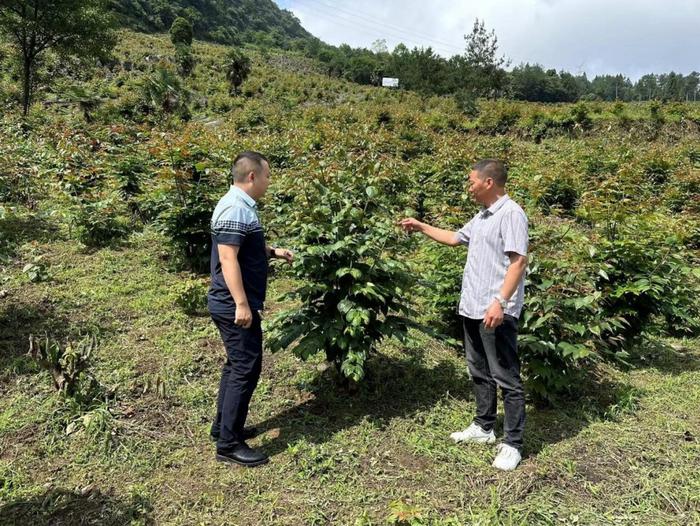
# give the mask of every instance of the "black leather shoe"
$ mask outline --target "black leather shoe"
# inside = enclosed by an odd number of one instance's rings
[[[245,427],[243,433],[243,439],[245,440],[254,438],[259,435],[259,431],[257,427],[252,426],[250,427]],[[219,437],[219,433],[210,433],[210,437],[212,441],[217,441]]]
[[[234,463],[248,467],[252,467],[264,464],[269,461],[269,457],[260,451],[250,448],[244,441],[235,446],[230,450],[218,450],[217,448],[216,457],[217,461]]]

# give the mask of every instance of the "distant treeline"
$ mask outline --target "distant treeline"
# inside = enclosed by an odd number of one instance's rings
[[[574,75],[568,72],[545,68],[537,64],[521,64],[508,71],[494,64],[480,64],[466,55],[459,55],[446,59],[438,55],[430,47],[409,49],[400,44],[391,52],[353,49],[345,44],[337,48],[309,43],[305,51],[326,64],[329,75],[342,77],[363,84],[380,84],[382,76],[398,77],[402,88],[416,91],[429,95],[444,95],[471,92],[476,96],[495,98],[504,97],[520,100],[538,102],[574,102],[580,100],[626,101],[647,100],[691,101],[700,100],[700,73],[694,71],[688,75],[672,72],[664,74],[646,74],[635,82],[620,74],[595,76],[591,81],[585,74]]]
[[[434,52],[430,47],[409,49],[401,43],[391,53],[380,39],[370,49],[352,48],[348,45],[334,46],[326,44],[306,31],[291,12],[281,9],[271,0],[111,0],[112,8],[118,15],[122,24],[141,31],[167,31],[177,16],[185,17],[192,23],[195,37],[231,45],[250,44],[298,51],[318,60],[324,65],[329,76],[340,77],[362,84],[380,84],[383,76],[399,77],[402,88],[430,95],[452,95],[496,98],[503,97],[536,102],[573,102],[579,100],[654,100],[693,101],[700,98],[700,73],[695,71],[687,75],[678,73],[648,74],[634,82],[622,75],[604,75],[589,79],[585,75],[547,69],[537,64],[521,64],[507,71],[508,64],[504,57],[497,57],[497,40],[494,31],[488,32],[482,22],[476,21],[470,34],[465,35],[465,53],[447,59]]]

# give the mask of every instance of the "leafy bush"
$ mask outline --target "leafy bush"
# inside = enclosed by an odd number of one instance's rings
[[[692,256],[686,253],[679,239],[665,231],[662,221],[630,219],[624,224],[610,222],[605,225],[604,234],[590,256],[600,266],[595,288],[603,294],[606,315],[610,317],[623,317],[627,323],[621,334],[630,342],[648,328],[657,316],[663,320],[663,326],[658,328],[661,332],[671,333],[696,332],[700,326],[698,294],[700,284],[693,270]]]
[[[383,339],[394,337],[404,340],[412,323],[405,316],[414,314],[407,302],[413,279],[406,266],[395,256],[403,247],[397,236],[393,217],[383,212],[377,187],[361,185],[353,174],[340,173],[324,184],[318,181],[306,185],[285,216],[295,234],[297,256],[291,273],[303,283],[285,297],[298,301],[298,305],[274,318],[267,342],[271,350],[278,351],[294,345],[293,352],[304,360],[321,351],[345,377],[357,382],[365,375],[365,362]]]
[[[462,341],[462,328],[458,312],[461,290],[461,279],[466,258],[466,250],[445,246],[429,241],[418,254],[415,264],[416,273],[419,277],[418,282],[419,295],[424,302],[429,314],[431,324],[436,324],[439,333],[453,340]]]
[[[186,314],[193,315],[199,315],[206,314],[207,310],[207,284],[201,280],[189,280],[179,285],[178,289],[176,302]]]
[[[498,135],[507,133],[517,123],[521,116],[521,112],[518,105],[505,102],[499,102],[486,111],[481,112],[478,122],[478,129],[486,133],[493,135]]]
[[[453,96],[458,109],[465,115],[472,118],[478,117],[479,113],[479,109],[476,96],[473,90],[462,89],[455,92],[454,96]]]
[[[550,397],[556,392],[568,389],[576,375],[577,361],[596,358],[611,358],[624,361],[633,356],[636,340],[647,330],[663,334],[697,333],[700,323],[698,295],[700,283],[687,254],[677,240],[660,233],[661,225],[653,221],[635,221],[625,225],[608,224],[588,238],[572,233],[568,229],[559,235],[547,229],[532,231],[532,240],[535,247],[531,262],[522,321],[520,341],[531,388],[541,396]]]
[[[579,192],[574,183],[570,180],[562,176],[558,176],[548,181],[541,181],[540,186],[543,190],[538,197],[537,202],[542,212],[548,215],[554,211],[558,211],[565,215],[573,215],[579,199]]]
[[[163,209],[156,221],[157,227],[165,235],[176,252],[175,261],[179,267],[186,268],[199,273],[206,273],[209,269],[211,241],[210,236],[210,225],[211,215],[215,205],[211,189],[204,178],[194,181],[177,176],[175,180],[175,188],[170,192],[163,194],[165,201],[170,205]]]
[[[88,247],[94,248],[107,246],[123,239],[130,233],[130,222],[122,216],[119,204],[114,197],[108,196],[93,201],[88,198],[79,198],[73,207],[72,222],[75,227],[78,240]]]
[[[226,76],[230,86],[230,92],[231,96],[240,94],[240,87],[247,78],[251,71],[251,63],[249,57],[247,56],[233,47],[226,56],[226,62],[225,66]]]
[[[665,184],[668,180],[671,174],[672,166],[670,162],[662,156],[657,153],[645,160],[643,168],[645,179],[654,186],[659,186]]]
[[[592,120],[589,113],[589,108],[587,104],[583,102],[579,102],[572,107],[571,112],[571,116],[575,124],[579,126],[583,130],[589,130],[592,126]]]
[[[37,256],[32,259],[32,262],[28,263],[23,267],[23,271],[27,276],[31,282],[44,282],[49,280],[51,276],[43,260],[43,256]]]
[[[169,32],[172,43],[176,46],[181,45],[191,46],[193,38],[193,28],[191,23],[185,18],[181,17],[177,17],[173,22],[170,28]]]

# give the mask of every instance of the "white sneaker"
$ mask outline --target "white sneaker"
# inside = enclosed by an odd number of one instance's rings
[[[497,455],[492,464],[493,467],[506,471],[514,470],[518,465],[522,458],[521,453],[516,448],[502,443],[497,446]]]
[[[490,444],[495,442],[496,438],[493,430],[486,432],[481,427],[474,423],[472,423],[468,428],[462,431],[452,433],[449,437],[457,443],[464,442],[468,442],[485,443]]]

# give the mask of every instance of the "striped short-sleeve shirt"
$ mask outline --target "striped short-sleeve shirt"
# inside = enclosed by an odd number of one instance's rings
[[[218,245],[239,246],[238,259],[241,270],[243,285],[249,305],[253,310],[263,310],[267,284],[268,261],[264,234],[258,215],[256,201],[245,192],[234,185],[221,199],[214,210],[211,221],[212,250],[211,255],[211,284],[208,296],[209,311],[228,314],[235,312],[235,302],[224,279],[218,252]]]
[[[512,252],[526,256],[528,249],[528,219],[523,209],[508,196],[504,195],[488,208],[483,209],[478,213],[456,234],[459,242],[468,247],[468,254],[463,276],[459,310],[459,314],[468,318],[480,320],[484,318],[486,312],[496,296],[500,293],[510,261],[508,253]],[[504,309],[504,313],[518,318],[522,310],[524,295],[524,276]]]

